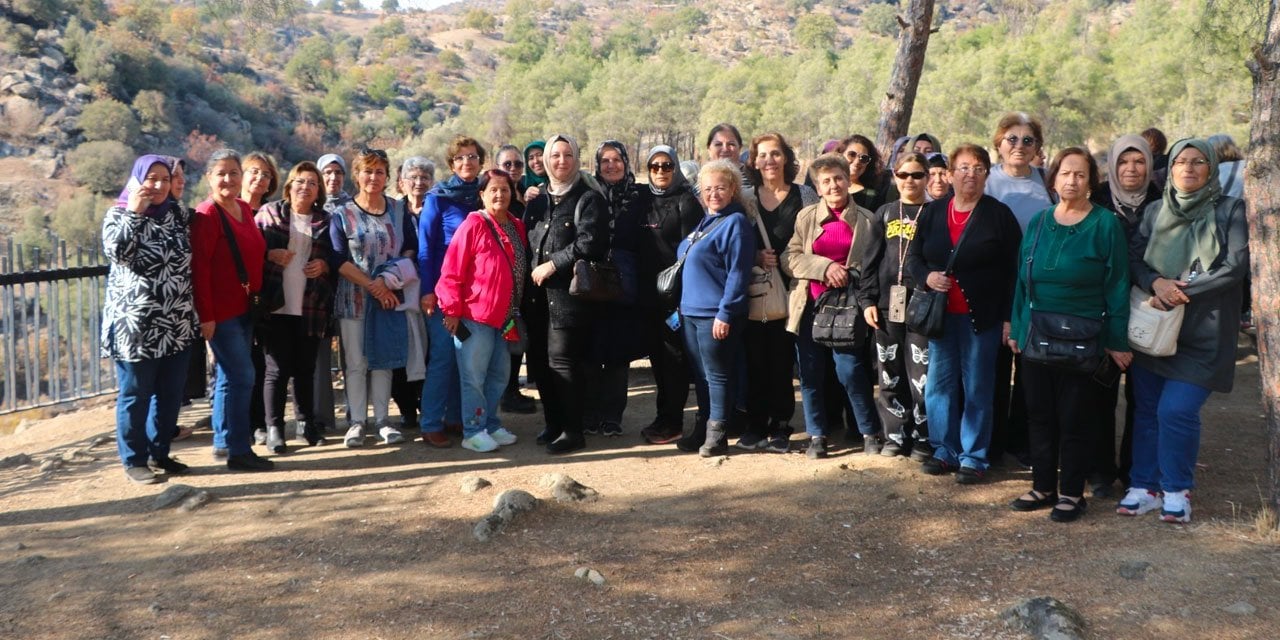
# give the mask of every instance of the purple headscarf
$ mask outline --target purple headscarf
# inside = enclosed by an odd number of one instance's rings
[[[138,157],[134,164],[127,184],[118,197],[116,205],[120,207],[127,207],[129,198],[131,192],[141,186],[142,182],[151,168],[157,164],[163,165],[172,172],[172,168],[174,161],[173,157],[154,154],[148,154]],[[146,211],[141,213],[150,217],[155,217],[161,215],[168,210],[172,199],[170,198],[158,205],[149,205]]]

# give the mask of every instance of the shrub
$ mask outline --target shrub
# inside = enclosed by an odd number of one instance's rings
[[[128,177],[134,157],[133,152],[121,142],[112,140],[86,142],[67,154],[67,163],[76,182],[96,193],[113,193],[122,189]]]
[[[55,208],[50,220],[50,228],[71,247],[78,246],[87,248],[98,246],[102,222],[106,209],[112,204],[113,198],[96,196],[92,193],[82,192],[62,202]]]
[[[133,110],[137,113],[142,131],[159,136],[168,135],[172,130],[176,118],[170,106],[168,97],[159,91],[151,90],[142,90],[135,96],[132,104]]]

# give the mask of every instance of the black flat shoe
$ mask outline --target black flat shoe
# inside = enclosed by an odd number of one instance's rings
[[[545,446],[549,454],[564,454],[576,451],[585,448],[585,439],[579,434],[573,434],[565,433],[555,440]]]
[[[1051,509],[1049,516],[1052,521],[1063,523],[1072,522],[1080,518],[1084,513],[1087,507],[1086,499],[1082,497],[1077,500],[1071,500],[1070,498],[1062,497],[1057,502],[1053,509]]]
[[[1058,502],[1058,497],[1056,493],[1042,493],[1032,490],[1024,495],[1033,497],[1029,500],[1024,497],[1020,497],[1014,500],[1009,503],[1010,508],[1015,511],[1024,512],[1034,511],[1052,506]]]
[[[269,471],[274,469],[274,463],[270,460],[261,457],[251,451],[244,454],[229,456],[227,460],[227,469],[235,471],[245,471],[252,472]]]
[[[189,466],[171,458],[165,458],[163,459],[154,461],[154,466],[164,471],[169,475],[181,475],[189,472]]]
[[[561,432],[555,431],[549,428],[545,428],[536,436],[536,443],[540,446],[546,446],[557,440],[561,436]]]

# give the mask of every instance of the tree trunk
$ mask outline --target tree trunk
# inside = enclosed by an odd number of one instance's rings
[[[1273,311],[1280,307],[1280,0],[1271,0],[1264,41],[1254,51],[1254,58],[1248,64],[1254,79],[1254,90],[1251,129],[1244,193],[1248,208],[1252,278],[1252,296],[1253,320],[1257,328],[1262,396],[1269,435],[1270,505],[1280,513],[1280,317]]]
[[[881,105],[881,112],[876,143],[883,158],[887,159],[892,154],[892,145],[897,138],[907,135],[932,25],[934,8],[934,0],[910,0],[906,22],[899,16],[899,23],[902,27],[899,39],[899,47],[892,69],[888,91]]]

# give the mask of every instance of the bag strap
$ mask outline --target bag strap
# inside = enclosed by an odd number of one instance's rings
[[[1028,306],[1034,309],[1035,294],[1034,291],[1034,280],[1032,276],[1033,271],[1032,269],[1035,255],[1038,244],[1044,225],[1044,221],[1045,215],[1042,213],[1039,220],[1035,234],[1030,248],[1030,252],[1026,261],[1026,275],[1029,299]],[[1047,211],[1049,215],[1053,215],[1051,209]]]
[[[240,283],[247,295],[251,294],[249,277],[239,249],[234,232],[230,224],[228,215],[220,206],[215,203],[213,203],[219,214],[219,218],[222,224],[224,235],[227,239]]]
[[[520,286],[515,281],[519,276],[513,260],[508,254],[497,230],[496,224],[490,218],[488,212],[480,210],[480,214],[498,246],[511,271],[513,280],[513,286]],[[508,314],[507,320],[509,321],[519,310],[512,310],[512,313]],[[509,240],[509,242],[514,242],[514,240]]]
[[[690,243],[685,252],[678,258],[677,265],[681,268],[693,246],[698,240],[707,235],[727,216],[718,216],[704,229],[701,228],[701,222],[690,238]],[[704,222],[712,216],[708,216],[702,221]]]

